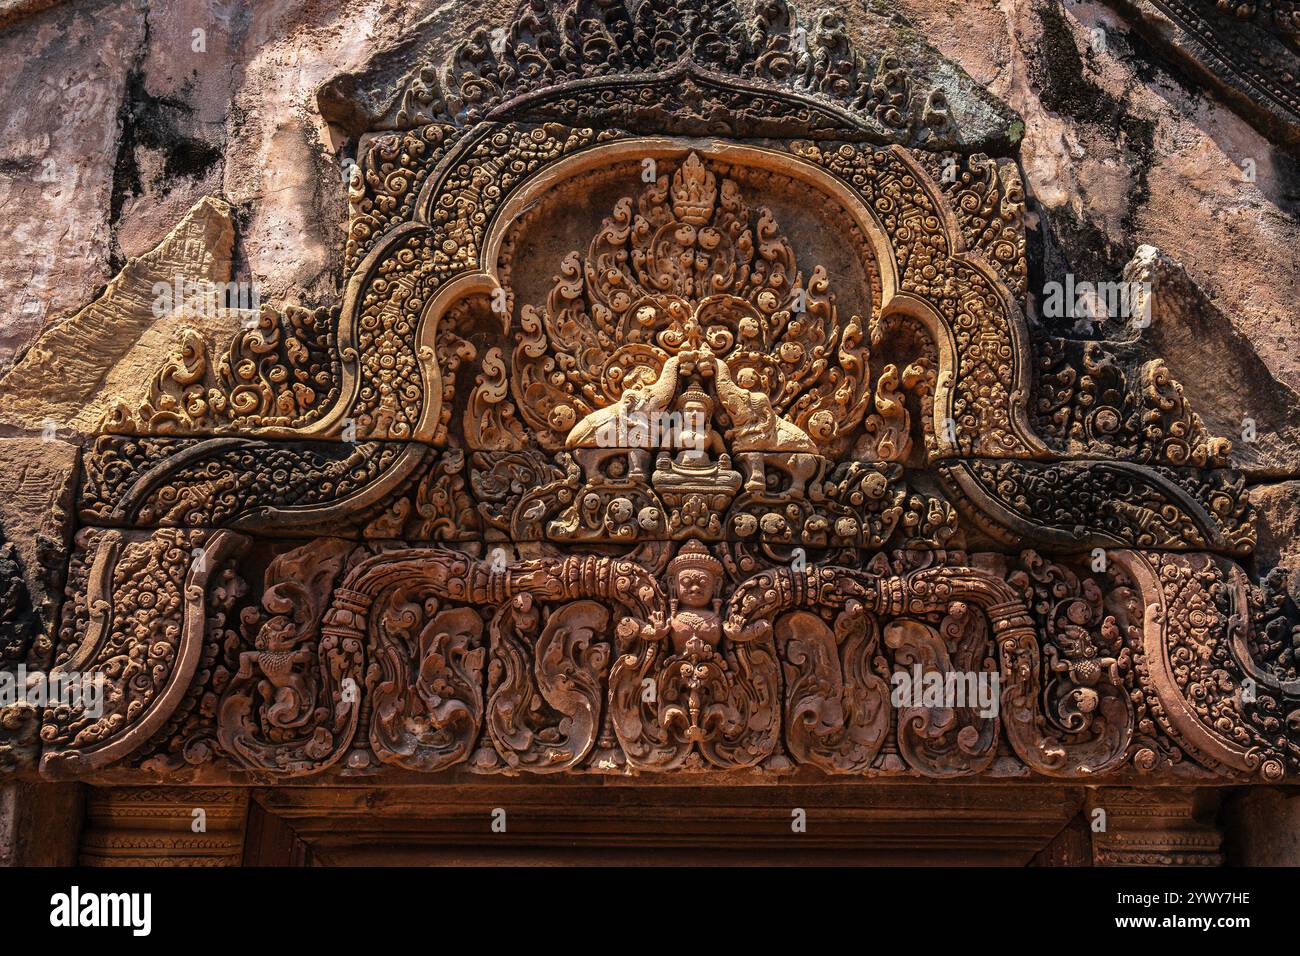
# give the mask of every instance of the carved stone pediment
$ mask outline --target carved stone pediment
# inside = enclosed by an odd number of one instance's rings
[[[496,49],[488,31],[458,48],[448,66],[397,92],[400,121],[369,136],[350,184],[343,301],[317,309],[266,306],[219,356],[186,334],[141,401],[111,409],[85,459],[77,506],[81,523],[56,642],[5,653],[34,667],[105,676],[103,712],[55,706],[3,725],[20,771],[101,780],[241,783],[300,777],[393,780],[435,773],[766,773],[1181,782],[1278,781],[1300,769],[1292,606],[1243,570],[1255,536],[1243,484],[1165,366],[1029,330],[1022,192],[1015,163],[989,155],[940,152],[938,100],[919,96],[887,54],[858,52],[826,17],[805,30],[783,6],[681,0],[673,5],[526,4]]]
[[[867,7],[858,11],[856,27],[868,31],[867,44],[857,43],[842,13],[822,9],[803,19],[786,0],[624,0],[612,2],[531,0],[507,23],[487,25],[447,47],[438,36],[412,62],[407,54],[369,74],[342,76],[318,92],[322,115],[352,133],[413,129],[429,124],[468,128],[481,121],[539,123],[557,121],[585,127],[695,136],[764,137],[810,136],[950,148],[960,145],[1005,149],[1015,140],[1015,115],[923,44],[891,14]]]
[[[1290,0],[1114,0],[1111,5],[1130,15],[1143,34],[1170,53],[1258,128],[1295,149],[1300,143],[1300,9]]]

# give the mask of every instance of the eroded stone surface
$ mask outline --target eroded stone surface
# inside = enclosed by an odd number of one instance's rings
[[[239,319],[212,307],[216,300],[204,284],[228,283],[234,237],[229,208],[222,200],[203,199],[180,221],[157,248],[128,263],[98,298],[75,315],[49,329],[0,382],[6,396],[0,423],[29,431],[90,431],[119,398],[146,388],[159,354],[170,351],[171,337],[180,323],[224,329],[223,340],[233,333]]]
[[[72,530],[72,494],[76,477],[78,448],[60,440],[24,439],[0,439],[0,530],[15,549],[27,589],[46,634],[52,633],[62,595],[63,577]]]
[[[1300,354],[1292,346],[1300,330],[1295,305],[1300,292],[1294,252],[1300,239],[1296,215],[1296,161],[1156,56],[1115,11],[1096,3],[1062,5],[1051,0],[906,0],[898,5],[938,48],[1025,117],[1026,129],[1019,156],[1032,206],[1043,217],[1030,243],[1037,266],[1031,288],[1040,317],[1043,284],[1073,272],[1079,281],[1116,281],[1140,244],[1151,244],[1182,265],[1218,311],[1213,322],[1200,322],[1200,334],[1231,346],[1219,379],[1243,406],[1253,384],[1233,377],[1242,366],[1264,371],[1284,389],[1300,389]],[[1161,345],[1174,376],[1204,390],[1211,360],[1182,332]],[[1253,455],[1238,447],[1240,464],[1296,472],[1291,452],[1279,442]]]
[[[1300,399],[1291,380],[1279,379],[1283,371],[1264,359],[1270,349],[1260,349],[1252,337],[1232,323],[1191,280],[1182,266],[1152,247],[1143,245],[1123,272],[1124,279],[1150,288],[1150,327],[1136,333],[1143,347],[1179,369],[1185,397],[1195,407],[1204,410],[1204,419],[1211,432],[1228,436],[1233,440],[1232,463],[1254,477],[1300,474]]]
[[[0,79],[0,96],[6,104],[0,147],[0,204],[5,210],[6,225],[0,245],[0,369],[8,368],[44,326],[81,308],[112,275],[113,220],[112,200],[117,152],[128,73],[145,35],[144,15],[139,4],[102,2],[87,5],[67,4],[19,18],[17,9],[0,36],[0,58],[12,66]]]
[[[1250,497],[1259,513],[1259,539],[1256,554],[1260,569],[1265,572],[1279,566],[1291,573],[1291,592],[1300,597],[1300,481],[1258,484],[1250,489]]]

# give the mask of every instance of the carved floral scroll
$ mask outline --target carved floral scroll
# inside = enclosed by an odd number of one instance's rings
[[[525,4],[503,50],[471,38],[401,91],[392,124],[367,139],[350,184],[343,300],[330,308],[269,307],[216,358],[184,335],[140,402],[113,410],[86,456],[61,627],[48,660],[14,640],[5,660],[103,675],[109,693],[101,716],[66,707],[4,711],[0,734],[6,769],[60,776],[216,782],[417,778],[432,774],[713,774],[1276,781],[1300,771],[1300,678],[1293,655],[1298,614],[1276,578],[1254,583],[1243,566],[1254,545],[1253,515],[1224,440],[1209,433],[1162,361],[1122,365],[1100,344],[1029,334],[1022,185],[1010,158],[946,153],[955,131],[938,81],[913,77],[892,51],[857,52],[838,21],[818,18],[802,53],[796,15],[779,2],[747,12],[728,0],[687,0],[659,10],[704,32],[665,32],[651,5],[597,4],[568,19],[541,1]],[[962,682],[997,692],[956,702],[898,696],[902,683],[951,688]]]

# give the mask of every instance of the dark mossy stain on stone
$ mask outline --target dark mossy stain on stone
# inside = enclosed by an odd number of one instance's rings
[[[117,224],[127,200],[141,195],[145,189],[140,163],[140,150],[148,150],[161,154],[163,167],[149,186],[165,196],[178,179],[199,179],[220,162],[223,155],[220,147],[185,133],[181,128],[185,119],[193,115],[195,108],[181,99],[155,96],[147,90],[143,74],[138,65],[127,77],[123,101],[119,108],[120,133],[110,204],[110,224]],[[123,265],[115,251],[112,264],[115,271]]]
[[[1279,191],[1275,200],[1279,206],[1300,219],[1300,160],[1281,148],[1274,148],[1272,154],[1275,176],[1279,185]]]
[[[1129,196],[1128,209],[1122,223],[1126,240],[1131,240],[1137,228],[1135,217],[1137,210],[1148,202],[1150,196],[1149,177],[1150,171],[1155,162],[1155,121],[1126,114],[1120,119],[1119,126],[1123,144],[1133,160],[1134,180]]]
[[[1136,247],[1116,239],[1085,218],[1076,217],[1069,209],[1048,210],[1031,201],[1030,211],[1038,216],[1037,226],[1029,230],[1027,252],[1030,292],[1041,299],[1042,291],[1048,281],[1063,282],[1067,273],[1073,274],[1078,282],[1108,280],[1117,280]],[[1086,336],[1074,317],[1068,316],[1053,317],[1043,316],[1040,311],[1039,321],[1046,331],[1053,335]]]
[[[1039,0],[1032,7],[1044,30],[1038,56],[1030,60],[1030,80],[1044,108],[1053,112],[1071,117],[1082,123],[1105,124],[1113,122],[1120,105],[1117,100],[1087,77],[1084,59],[1077,46],[1073,32],[1056,0]]]
[[[0,664],[24,661],[36,633],[37,621],[23,577],[16,548],[5,539],[4,531],[0,527]]]
[[[248,256],[244,237],[250,234],[253,221],[253,203],[247,200],[241,204],[231,204],[231,213],[233,225],[233,240],[231,256],[231,280],[235,282],[254,282],[251,264]]]
[[[1115,48],[1117,57],[1123,60],[1139,79],[1148,84],[1177,87],[1190,103],[1197,104],[1206,101],[1207,97],[1200,85],[1174,61],[1162,56],[1138,33],[1129,31],[1117,31],[1107,34]]]
[[[1039,0],[1032,8],[1042,24],[1043,36],[1038,55],[1030,61],[1030,80],[1044,109],[1071,119],[1116,143],[1131,172],[1131,185],[1123,206],[1127,210],[1118,233],[1105,231],[1067,207],[1041,210],[1040,243],[1029,251],[1031,288],[1041,289],[1046,281],[1061,281],[1065,273],[1072,273],[1078,281],[1116,280],[1138,247],[1136,214],[1150,198],[1149,174],[1154,162],[1155,121],[1131,114],[1127,94],[1119,99],[1090,79],[1088,60],[1096,55],[1090,47],[1083,53],[1057,0]],[[1116,35],[1108,33],[1108,43]]]
[[[175,177],[201,177],[222,159],[220,147],[184,133],[179,126],[181,119],[193,115],[194,108],[182,100],[151,95],[146,89],[143,76],[134,71],[128,78],[124,108],[123,147],[152,149],[163,154],[163,168],[159,178],[162,186]],[[138,191],[140,184],[138,164],[126,157],[133,169],[125,171]]]

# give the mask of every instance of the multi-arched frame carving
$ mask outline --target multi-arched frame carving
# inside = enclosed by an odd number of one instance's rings
[[[16,766],[51,775],[239,782],[297,776],[384,778],[441,773],[765,773],[1198,780],[1281,779],[1300,765],[1296,676],[1276,636],[1291,614],[1239,566],[1254,542],[1243,486],[1159,362],[1124,397],[1138,413],[1102,409],[1113,429],[1135,429],[1123,461],[1101,446],[1072,455],[1034,428],[1055,402],[1096,403],[1079,368],[1043,365],[1044,344],[1025,319],[1024,193],[1013,160],[963,152],[938,86],[911,78],[889,51],[865,58],[840,41],[842,25],[819,19],[810,61],[798,60],[794,13],[769,3],[730,55],[682,39],[649,44],[618,2],[598,8],[621,65],[588,63],[593,46],[533,43],[535,32],[592,28],[531,4],[503,52],[470,45],[402,95],[399,122],[365,136],[350,182],[344,294],[336,310],[267,309],[211,369],[193,349],[162,367],[142,404],[113,410],[87,459],[61,631],[39,666],[103,674],[113,691],[102,715],[54,707],[11,723]],[[591,248],[606,229],[624,282],[641,282],[636,215],[646,235],[670,224],[677,254],[713,270],[705,242],[735,243],[746,269],[708,273],[709,290],[762,272],[713,326],[708,298],[676,295],[667,273],[635,339],[582,312],[609,354],[630,343],[655,353],[613,394],[580,373],[555,379],[577,399],[562,415],[525,407],[516,355],[559,356],[547,303],[522,301],[518,251],[527,239],[530,270],[561,270],[550,288],[598,312]],[[666,444],[606,446],[592,437],[614,410],[703,411],[696,458]],[[899,676],[975,679],[995,689],[995,705],[895,699]],[[537,208],[573,221],[588,254],[534,240]],[[811,252],[832,242],[862,266],[843,291]],[[903,330],[925,340],[925,360],[886,362]],[[625,206],[589,209],[583,184],[598,175]],[[731,0],[684,3],[720,23],[745,21]],[[781,188],[799,195],[794,225],[769,214]],[[787,390],[755,371],[780,366],[803,376]],[[786,307],[796,287],[812,305]]]

